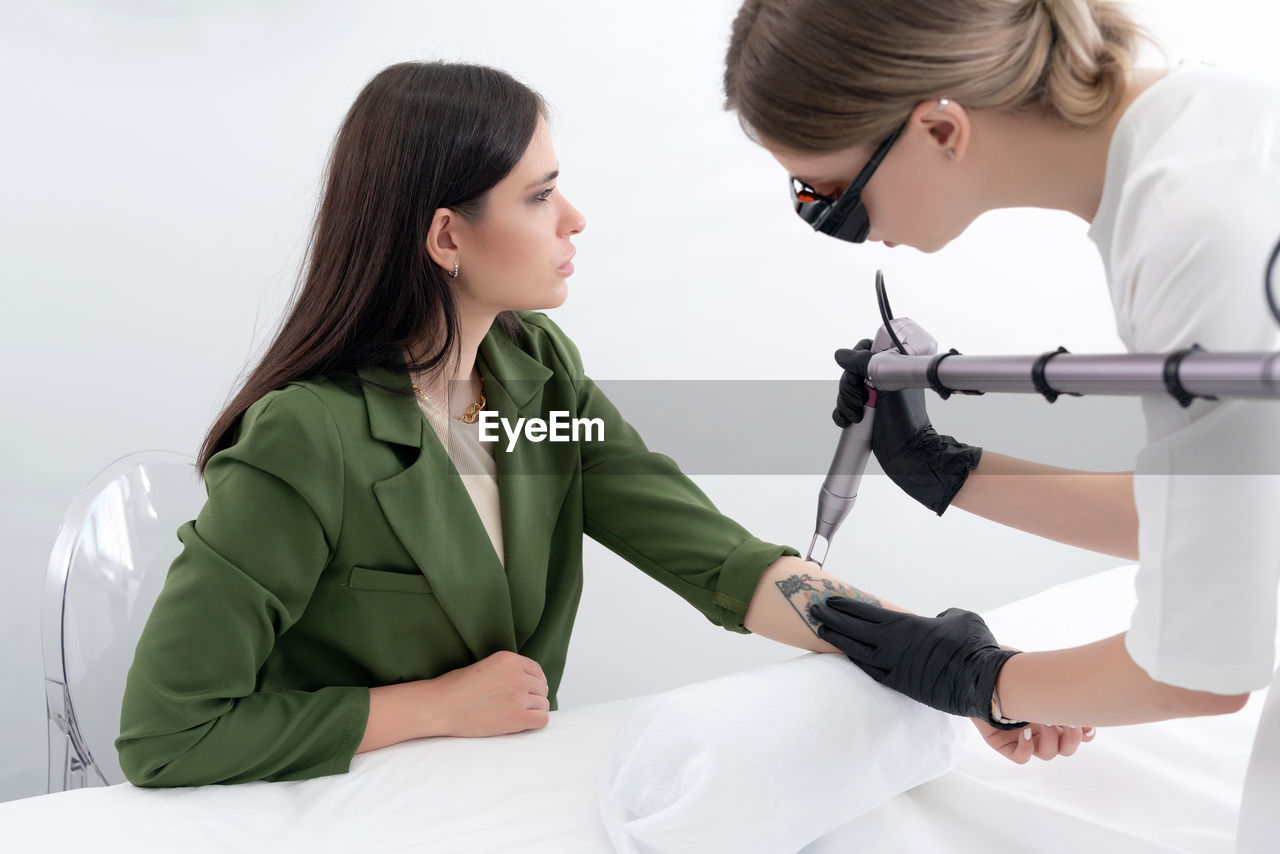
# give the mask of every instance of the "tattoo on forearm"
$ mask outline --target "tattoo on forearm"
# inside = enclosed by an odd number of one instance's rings
[[[809,605],[825,602],[829,597],[840,596],[880,606],[881,601],[841,582],[833,582],[826,578],[815,580],[810,574],[800,574],[791,576],[781,581],[776,582],[776,586],[813,633],[817,636],[818,623],[808,613]]]

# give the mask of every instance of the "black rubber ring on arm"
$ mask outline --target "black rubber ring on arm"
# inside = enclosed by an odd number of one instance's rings
[[[1045,353],[1038,357],[1032,367],[1031,376],[1034,389],[1043,396],[1048,403],[1053,404],[1062,393],[1051,388],[1048,384],[1045,377],[1045,371],[1048,361],[1057,355],[1069,353],[1065,347],[1060,346],[1057,350]],[[1080,396],[1077,392],[1073,396]]]
[[[955,355],[963,355],[953,347],[948,352],[937,354],[930,362],[926,370],[926,378],[931,388],[944,400],[953,394],[981,395],[985,393],[977,390],[950,389],[943,385],[938,376],[939,365],[945,358]]]
[[[1173,352],[1166,358],[1163,369],[1163,378],[1166,389],[1171,396],[1184,408],[1188,407],[1197,396],[1202,397],[1207,400],[1216,400],[1216,396],[1204,395],[1196,395],[1187,391],[1181,382],[1178,376],[1181,364],[1187,355],[1194,352],[1203,352],[1204,348],[1197,343],[1188,348]]]
[[[953,348],[948,352],[941,353],[935,356],[930,362],[926,371],[926,378],[931,388],[944,400],[948,399],[953,392],[949,389],[942,385],[938,377],[938,367],[942,360],[952,355],[959,355],[958,351]]]

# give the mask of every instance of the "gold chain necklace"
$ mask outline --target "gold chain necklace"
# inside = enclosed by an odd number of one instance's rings
[[[479,401],[471,404],[467,408],[460,416],[450,416],[461,423],[472,424],[478,421],[479,413],[485,406],[487,402],[483,377],[479,380],[481,385]],[[412,385],[414,392],[425,400],[443,410],[448,414],[448,409],[439,405],[432,397],[416,385]]]

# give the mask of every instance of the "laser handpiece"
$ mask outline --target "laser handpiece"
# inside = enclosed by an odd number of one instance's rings
[[[826,559],[834,534],[848,515],[856,501],[863,475],[871,453],[871,441],[875,418],[877,395],[875,389],[868,383],[869,396],[862,420],[843,429],[830,467],[819,493],[815,531],[805,560],[821,567]],[[906,355],[934,355],[938,348],[934,338],[908,318],[887,318],[887,325],[880,328],[872,345],[872,354],[892,349]],[[820,538],[823,542],[821,557],[815,557],[815,548]]]

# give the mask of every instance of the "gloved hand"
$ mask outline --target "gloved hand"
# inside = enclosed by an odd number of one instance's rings
[[[908,495],[941,516],[963,485],[969,473],[980,461],[982,448],[960,443],[951,436],[938,434],[929,421],[922,388],[878,393],[872,441],[872,449],[882,469]],[[852,349],[842,349],[835,352],[836,362],[843,368],[833,420],[842,428],[861,421],[868,396],[866,385],[872,342],[864,338]]]
[[[981,719],[1000,729],[1015,729],[1026,725],[1025,721],[1007,725],[992,718],[992,699],[999,670],[1017,652],[1001,649],[980,616],[972,612],[952,608],[932,618],[900,612],[843,597],[832,597],[824,603],[810,606],[810,615],[820,623],[817,636],[844,652],[856,665],[878,682],[931,707],[952,714]]]

